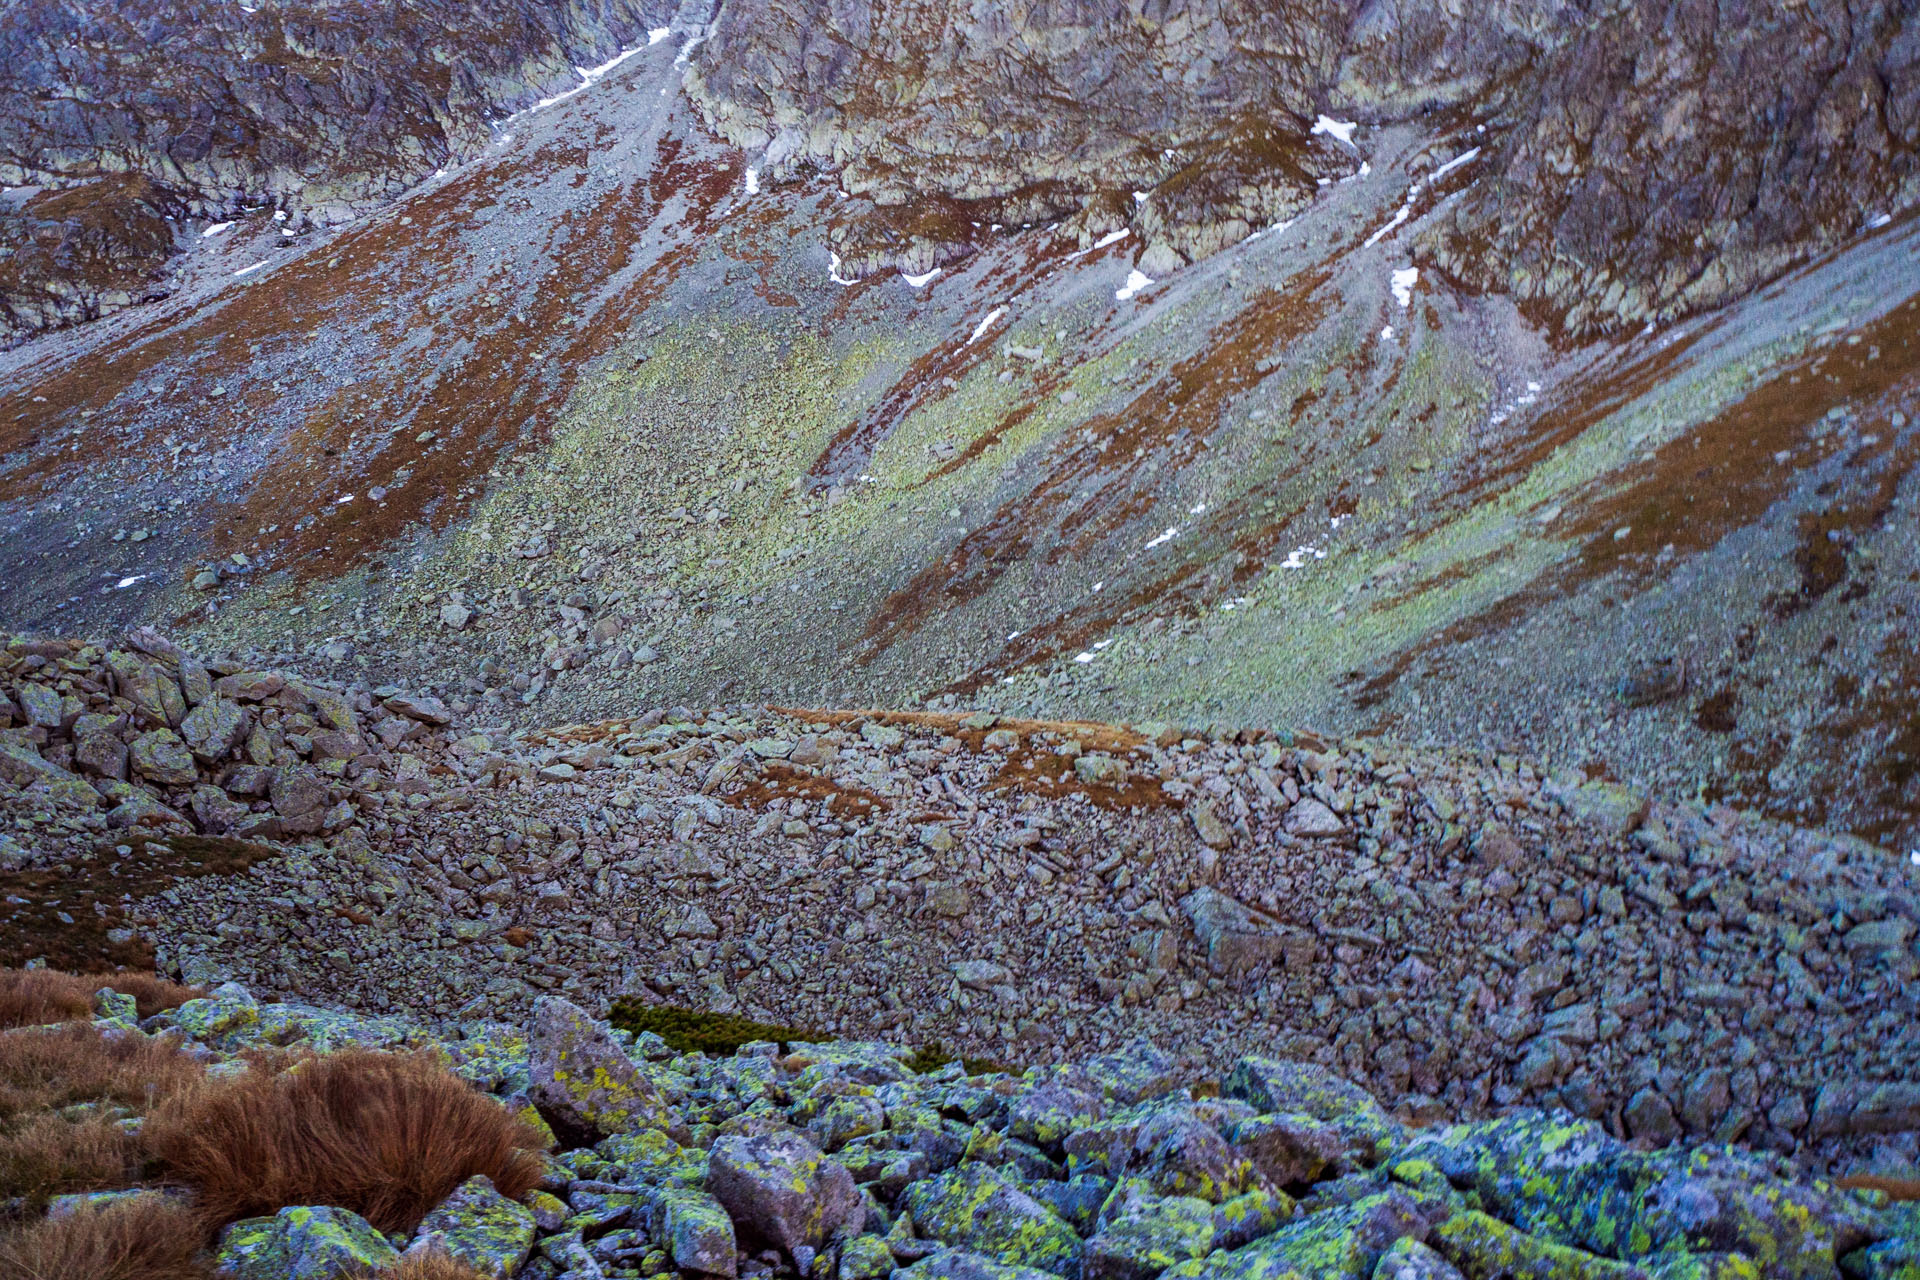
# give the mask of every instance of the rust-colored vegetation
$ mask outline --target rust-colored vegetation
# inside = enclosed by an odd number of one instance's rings
[[[73,974],[50,969],[24,970],[0,970],[0,1029],[55,1023],[90,1017],[93,994],[106,987],[136,997],[138,1016],[144,1018],[206,994],[203,989],[176,983],[153,974],[132,971]]]
[[[486,1174],[502,1194],[517,1199],[535,1186],[541,1177],[540,1139],[500,1104],[457,1077],[436,1057],[352,1050],[296,1060],[297,1069],[275,1070],[265,1063],[233,1078],[210,1081],[167,1100],[147,1120],[141,1140],[172,1180],[193,1189],[197,1210],[208,1223],[218,1225],[295,1204],[329,1204],[354,1210],[382,1231],[411,1230],[426,1213],[469,1177]]]
[[[201,1253],[206,1237],[197,1215],[179,1200],[154,1193],[83,1207],[64,1217],[43,1220],[0,1239],[0,1275],[26,1280],[207,1280],[212,1274],[210,1260]]]

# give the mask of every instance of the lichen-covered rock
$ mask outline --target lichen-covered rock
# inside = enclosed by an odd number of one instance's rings
[[[0,740],[0,780],[22,787],[37,785],[45,787],[60,801],[85,809],[97,807],[102,798],[101,793],[83,779],[45,759],[29,745]]]
[[[1155,1196],[1138,1180],[1123,1181],[1102,1213],[1098,1231],[1086,1241],[1081,1269],[1082,1280],[1150,1280],[1172,1265],[1205,1257],[1214,1247],[1215,1227],[1213,1206],[1203,1200],[1187,1196]]]
[[[1091,1092],[1060,1081],[1045,1081],[1030,1088],[1014,1099],[1008,1111],[1008,1135],[1046,1147],[1057,1147],[1067,1135],[1100,1120],[1106,1111],[1103,1099]]]
[[[890,1248],[882,1236],[863,1234],[846,1241],[841,1247],[836,1280],[880,1280],[894,1271],[896,1264]]]
[[[535,1236],[534,1211],[501,1195],[488,1177],[481,1175],[467,1180],[422,1220],[408,1253],[443,1252],[493,1280],[508,1280],[530,1256]]]
[[[1145,1123],[1136,1135],[1129,1171],[1140,1174],[1162,1195],[1197,1197],[1210,1203],[1219,1203],[1245,1191],[1253,1174],[1253,1162],[1242,1152],[1227,1143],[1216,1128],[1186,1110],[1168,1110]]]
[[[1594,1123],[1535,1113],[1426,1132],[1400,1152],[1402,1159],[1431,1162],[1455,1183],[1470,1186],[1486,1210],[1541,1240],[1625,1261],[1639,1261],[1661,1253],[1737,1253],[1753,1259],[1767,1274],[1794,1277],[1828,1275],[1836,1258],[1874,1239],[1878,1225],[1866,1210],[1845,1194],[1792,1178],[1783,1167],[1763,1157],[1726,1150],[1640,1152],[1624,1146]]]
[[[119,696],[126,699],[149,723],[169,727],[181,724],[188,709],[183,693],[173,677],[158,665],[132,653],[115,650],[106,656],[106,665],[112,673]]]
[[[737,1224],[797,1258],[799,1249],[816,1251],[831,1239],[856,1233],[865,1220],[864,1203],[850,1173],[797,1134],[719,1139],[709,1153],[707,1188]]]
[[[1380,1258],[1372,1273],[1372,1280],[1462,1280],[1460,1272],[1427,1244],[1410,1238],[1403,1238],[1394,1243]]]
[[[1840,1259],[1842,1271],[1851,1280],[1920,1280],[1920,1233],[1888,1239],[1847,1254]]]
[[[728,1212],[713,1195],[689,1188],[671,1186],[658,1193],[649,1206],[649,1227],[654,1238],[664,1244],[675,1266],[684,1272],[731,1277],[736,1273],[736,1234]]]
[[[1201,1260],[1172,1268],[1165,1274],[1173,1280],[1367,1280],[1383,1254],[1399,1239],[1424,1240],[1429,1228],[1411,1200],[1397,1190],[1369,1196],[1298,1219],[1275,1232],[1235,1250],[1214,1253]]]
[[[1580,1250],[1529,1235],[1483,1213],[1469,1210],[1443,1221],[1432,1230],[1432,1246],[1470,1280],[1648,1280],[1648,1273],[1640,1267],[1609,1260]]]
[[[94,993],[92,1000],[93,1013],[96,1020],[122,1026],[134,1026],[137,1022],[137,1002],[134,996],[104,986]]]
[[[608,1029],[576,1006],[559,997],[544,996],[535,1001],[528,1040],[531,1089],[536,1100],[567,1124],[604,1134],[665,1123],[668,1108],[659,1091],[609,1033]]]
[[[1295,1215],[1295,1202],[1283,1191],[1256,1188],[1213,1207],[1214,1247],[1220,1249],[1235,1249],[1274,1232]]]
[[[1231,1132],[1232,1145],[1244,1152],[1259,1172],[1274,1184],[1286,1186],[1313,1182],[1327,1166],[1347,1153],[1347,1139],[1338,1129],[1299,1112],[1277,1112],[1258,1115],[1239,1122]]]
[[[944,1247],[908,1267],[893,1272],[894,1280],[1058,1280],[1056,1273],[1032,1267],[1001,1262],[968,1249]]]
[[[218,1273],[233,1280],[338,1280],[341,1276],[383,1270],[398,1263],[400,1256],[393,1246],[358,1214],[328,1206],[295,1206],[284,1208],[273,1216],[240,1220],[227,1228],[221,1237],[215,1262]]]
[[[224,1049],[231,1049],[255,1042],[259,1037],[260,1014],[258,1004],[244,988],[228,984],[208,996],[189,1000],[176,1007],[155,1016],[159,1026],[177,1028],[193,1041]]]
[[[1172,1093],[1180,1084],[1178,1062],[1173,1056],[1143,1038],[1137,1038],[1120,1049],[1093,1057],[1083,1064],[1080,1075],[1099,1087],[1113,1105],[1125,1107]]]
[[[217,696],[209,696],[187,713],[180,724],[180,735],[197,759],[210,763],[221,760],[245,738],[249,725],[249,716],[245,709],[233,702]]]
[[[942,1175],[911,1185],[902,1198],[922,1235],[973,1251],[1001,1263],[1065,1273],[1079,1261],[1081,1241],[1068,1224],[1044,1204],[1008,1182],[997,1170],[976,1162],[966,1162]]]
[[[1239,1059],[1222,1083],[1223,1096],[1245,1100],[1262,1113],[1293,1112],[1335,1127],[1352,1142],[1363,1144],[1350,1152],[1363,1163],[1372,1163],[1399,1138],[1400,1128],[1369,1093],[1323,1067],[1310,1063],[1252,1056]]]

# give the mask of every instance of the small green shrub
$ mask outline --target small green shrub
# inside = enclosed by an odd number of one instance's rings
[[[709,1013],[676,1006],[647,1004],[633,997],[621,997],[612,1002],[611,1025],[637,1035],[650,1031],[660,1036],[675,1052],[701,1052],[715,1056],[733,1055],[742,1045],[756,1041],[773,1041],[784,1048],[792,1042],[826,1042],[834,1038],[803,1029],[759,1022],[737,1016]]]

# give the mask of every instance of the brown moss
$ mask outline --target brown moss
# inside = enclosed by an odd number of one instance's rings
[[[97,971],[103,968],[151,972],[155,963],[152,947],[142,936],[116,942],[112,931],[148,923],[128,915],[128,903],[162,891],[180,879],[240,873],[257,861],[278,856],[272,847],[219,837],[177,835],[162,837],[131,836],[96,847],[90,854],[47,868],[0,873],[0,965],[18,966],[39,956],[56,969]]]

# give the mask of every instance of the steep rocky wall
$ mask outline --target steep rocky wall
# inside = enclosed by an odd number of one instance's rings
[[[1079,216],[1085,239],[1129,223],[1149,240],[1143,266],[1157,272],[1206,255],[1296,211],[1323,180],[1353,171],[1365,153],[1308,130],[1323,110],[1371,125],[1426,114],[1482,151],[1493,178],[1459,203],[1452,227],[1427,244],[1428,260],[1472,286],[1509,292],[1580,334],[1640,325],[1720,303],[1920,195],[1914,160],[1920,104],[1910,4],[1617,4],[1149,3],[1144,0],[993,6],[777,0],[723,4],[689,83],[712,123],[736,144],[765,148],[775,174],[809,163],[839,169],[844,188],[879,204],[867,227],[841,233],[842,256],[854,270],[919,269],[965,251],[971,224]],[[933,198],[968,203],[938,228],[902,228],[900,209]]]
[[[672,15],[664,0],[529,0],[503,6],[439,0],[399,7],[352,0],[264,3],[257,8],[192,0],[74,1],[10,6],[0,12],[0,182],[72,192],[72,200],[107,211],[83,225],[0,209],[0,239],[38,245],[53,269],[22,268],[0,283],[0,335],[11,337],[86,319],[135,299],[157,280],[163,259],[143,211],[159,202],[182,214],[219,217],[245,204],[272,204],[293,214],[293,223],[338,221],[390,199],[438,168],[471,154],[490,138],[489,122],[538,98],[579,84],[575,66],[599,65]],[[138,200],[128,201],[126,175],[147,179]]]

